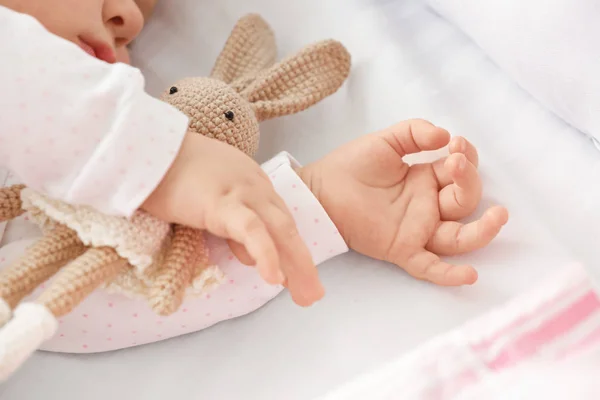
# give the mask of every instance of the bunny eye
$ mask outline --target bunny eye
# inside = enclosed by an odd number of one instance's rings
[[[231,121],[234,119],[235,115],[233,111],[226,111],[224,114],[225,118]]]
[[[178,88],[174,86],[170,88],[169,93],[170,94],[172,95],[178,92]]]

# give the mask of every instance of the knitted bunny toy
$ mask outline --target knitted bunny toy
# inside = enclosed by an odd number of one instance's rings
[[[7,377],[56,331],[57,318],[70,312],[98,287],[146,298],[154,311],[162,316],[176,312],[188,293],[201,293],[218,285],[224,276],[217,266],[210,266],[203,232],[180,225],[171,225],[139,210],[130,219],[104,215],[87,206],[72,205],[52,199],[21,185],[0,190],[0,222],[17,216],[26,211],[43,228],[44,236],[27,250],[26,254],[0,273],[0,357],[0,380]],[[257,15],[247,15],[238,21],[224,47],[209,78],[189,78],[180,80],[160,97],[190,117],[189,130],[226,142],[253,156],[257,149],[259,140],[259,122],[276,117],[300,112],[337,91],[350,73],[350,56],[341,44],[332,40],[318,42],[277,63],[275,37],[265,21]],[[20,302],[48,279],[48,286],[34,302]]]

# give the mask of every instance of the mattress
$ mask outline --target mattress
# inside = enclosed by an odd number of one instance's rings
[[[578,260],[593,272],[600,248],[595,242],[600,235],[600,185],[600,154],[588,139],[541,106],[507,77],[468,38],[417,0],[344,0],[287,2],[223,0],[217,1],[176,0],[159,3],[156,16],[134,47],[133,60],[147,76],[149,92],[156,94],[179,77],[207,74],[234,22],[246,12],[259,12],[272,24],[283,56],[312,41],[330,37],[341,40],[353,55],[353,74],[340,92],[302,114],[264,123],[260,161],[284,149],[307,164],[343,143],[406,118],[426,118],[470,140],[479,147],[485,194],[482,208],[494,203],[507,206],[512,218],[493,244],[482,250],[456,259],[477,266],[480,280],[472,287],[444,288],[416,281],[397,268],[350,252],[319,266],[327,292],[326,298],[311,308],[301,310],[285,293],[252,314],[186,336],[116,352],[82,356],[38,352],[10,381],[0,386],[0,399],[36,400],[51,393],[64,399],[157,399],[170,398],[237,399],[311,399],[402,356],[409,351],[507,301],[566,264]],[[420,162],[438,154],[424,154],[411,161]]]

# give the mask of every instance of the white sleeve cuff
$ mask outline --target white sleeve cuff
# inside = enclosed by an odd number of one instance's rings
[[[325,261],[348,251],[348,247],[339,232],[337,228],[315,196],[294,170],[301,166],[290,154],[283,152],[262,165],[263,169],[269,176],[277,192],[284,200],[294,218],[301,237],[308,247],[312,255],[314,263],[317,265]]]

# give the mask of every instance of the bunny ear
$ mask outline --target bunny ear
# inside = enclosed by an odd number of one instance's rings
[[[235,87],[240,90],[261,72],[274,64],[277,57],[277,50],[275,38],[271,29],[263,18],[255,14],[250,14],[241,18],[235,26],[215,64],[211,76]]]
[[[297,54],[282,61],[263,73],[243,91],[242,95],[250,101],[259,121],[265,120],[302,111],[337,91],[344,82],[350,73],[351,61],[350,55],[342,44],[333,40],[327,40],[308,46]]]

